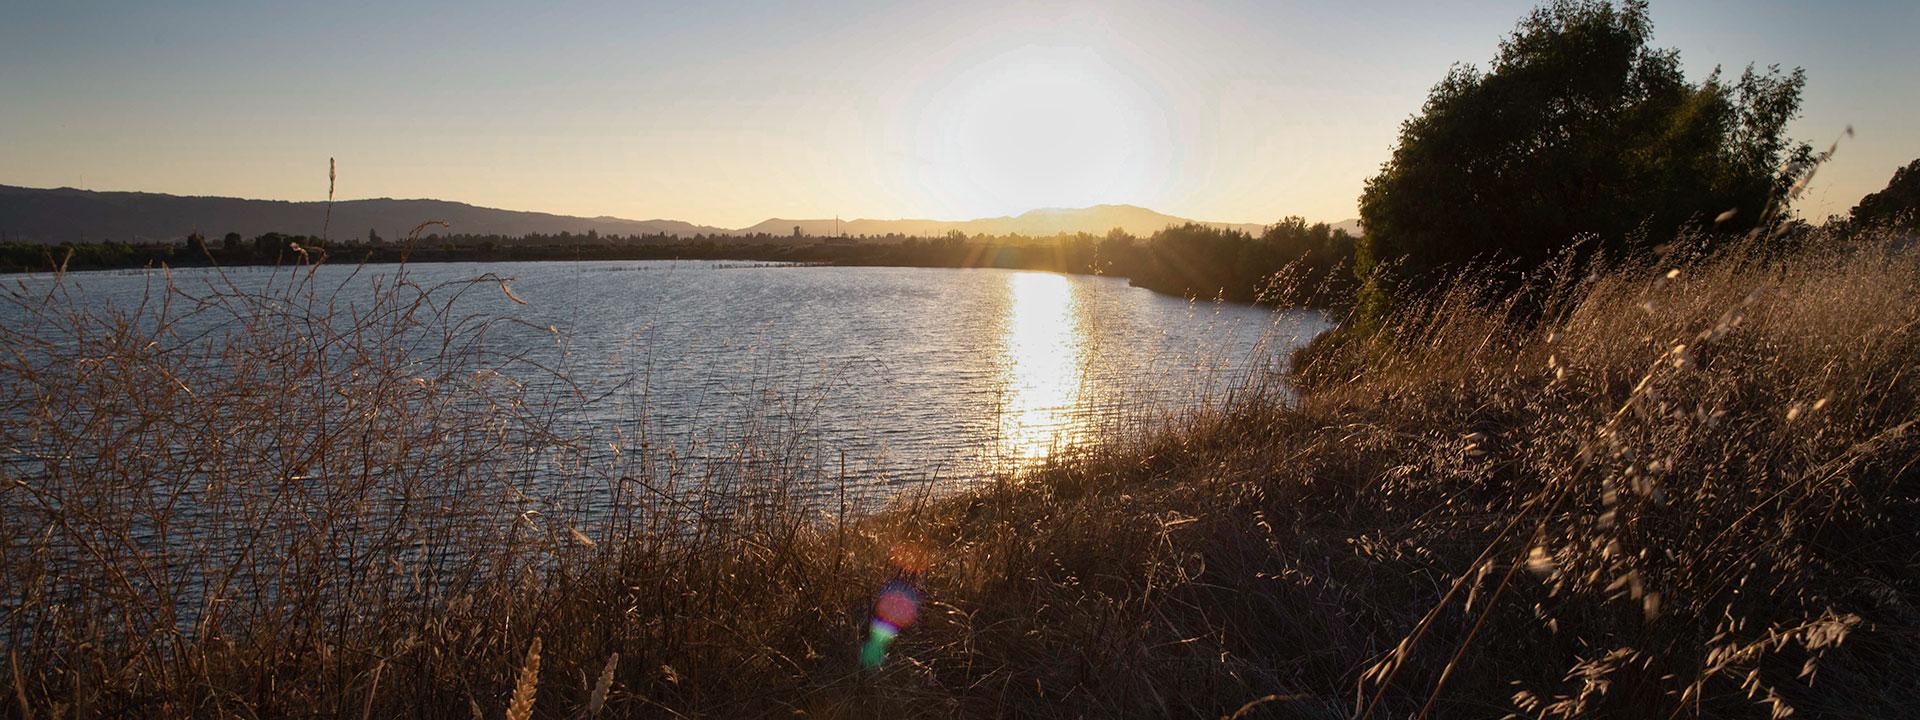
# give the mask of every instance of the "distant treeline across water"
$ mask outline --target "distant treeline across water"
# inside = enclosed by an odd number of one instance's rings
[[[1171,294],[1273,304],[1327,306],[1345,302],[1354,296],[1354,236],[1328,225],[1290,217],[1256,234],[1195,224],[1171,226],[1144,238],[1117,229],[1104,235],[1081,233],[1050,236],[968,236],[956,233],[938,237],[887,236],[854,238],[797,235],[697,236],[604,236],[596,233],[517,236],[430,233],[410,239],[390,240],[370,231],[366,237],[342,241],[273,232],[246,239],[235,232],[216,239],[196,235],[175,243],[0,244],[0,272],[135,268],[152,266],[267,265],[321,261],[353,263],[682,259],[779,261],[847,265],[930,267],[981,267],[1108,275],[1128,278],[1134,285]]]

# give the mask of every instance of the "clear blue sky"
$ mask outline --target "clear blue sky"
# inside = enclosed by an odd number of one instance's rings
[[[74,1],[8,7],[0,32],[0,183],[292,199],[323,199],[327,157],[340,159],[340,197],[436,197],[518,209],[743,225],[768,217],[970,217],[1105,202],[1137,204],[1209,220],[1266,222],[1291,213],[1329,221],[1353,216],[1362,183],[1388,155],[1398,127],[1454,61],[1484,64],[1530,3],[1327,2],[885,3],[855,1],[716,5],[608,3],[103,3]],[[1920,152],[1920,2],[1655,2],[1656,44],[1678,48],[1692,77],[1753,62],[1805,67],[1810,78],[1795,136],[1825,147],[1850,124],[1856,129],[1800,208],[1813,219],[1844,211]]]

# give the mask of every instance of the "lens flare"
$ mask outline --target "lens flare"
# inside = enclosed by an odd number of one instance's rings
[[[874,612],[876,619],[887,623],[896,628],[904,628],[913,624],[918,617],[920,597],[918,591],[905,582],[897,580],[889,583],[887,588],[883,590],[876,604]]]
[[[884,662],[889,648],[901,631],[910,626],[918,619],[922,597],[917,578],[928,566],[928,556],[924,551],[909,545],[896,545],[889,556],[895,566],[895,574],[881,589],[874,602],[867,639],[860,652],[861,664],[867,668],[877,668]]]

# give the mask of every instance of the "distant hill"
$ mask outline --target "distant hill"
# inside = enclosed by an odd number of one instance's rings
[[[636,220],[608,217],[590,218],[480,207],[451,201],[419,199],[377,199],[332,202],[330,226],[327,203],[186,196],[138,192],[101,192],[69,188],[41,189],[0,185],[0,237],[12,242],[174,241],[196,231],[213,238],[233,231],[249,237],[271,232],[318,234],[326,224],[333,238],[361,238],[371,228],[387,239],[400,238],[422,221],[447,221],[453,233],[514,235],[598,232],[605,235],[696,235],[791,234],[797,225],[805,235],[941,235],[956,230],[968,235],[1048,235],[1078,232],[1103,234],[1116,227],[1142,237],[1169,226],[1197,222],[1130,205],[1103,205],[1074,209],[1042,208],[1019,215],[958,221],[902,219],[898,220],[770,219],[746,228],[732,229],[697,225],[675,220]],[[1261,224],[1200,222],[1204,225],[1260,233]],[[1351,229],[1358,225],[1351,219],[1334,225]]]
[[[742,233],[790,234],[796,225],[808,235],[832,235],[838,232],[851,236],[892,234],[926,236],[942,235],[955,230],[967,234],[1040,236],[1080,232],[1103,234],[1117,227],[1137,236],[1146,236],[1169,226],[1194,222],[1215,227],[1235,229],[1257,234],[1265,228],[1263,224],[1243,224],[1194,221],[1131,205],[1097,205],[1092,207],[1071,209],[1059,208],[1036,209],[1019,215],[956,221],[909,219],[895,220],[771,219],[738,231]]]
[[[725,233],[729,231],[672,220],[639,221],[608,217],[588,218],[488,208],[450,201],[377,199],[333,202],[329,225],[327,203],[182,196],[137,192],[97,192],[69,188],[43,189],[0,186],[0,232],[8,241],[51,242],[178,240],[197,230],[210,238],[234,232],[250,237],[270,232],[318,235],[326,225],[334,238],[360,238],[371,228],[387,239],[400,238],[424,220],[447,221],[455,232],[515,236],[533,233],[584,233],[590,230],[613,235]]]

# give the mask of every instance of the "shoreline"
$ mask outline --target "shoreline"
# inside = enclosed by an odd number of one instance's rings
[[[789,253],[728,252],[681,255],[638,253],[581,253],[567,258],[540,254],[492,256],[475,253],[424,253],[417,251],[406,255],[369,253],[359,259],[325,256],[328,264],[389,265],[467,263],[620,262],[733,262],[764,263],[771,266],[822,267],[886,267],[965,270],[970,269],[996,269],[1121,278],[1131,286],[1187,300],[1218,301],[1280,309],[1295,308],[1336,312],[1346,310],[1352,301],[1319,295],[1306,296],[1322,303],[1283,303],[1249,297],[1242,293],[1217,292],[1205,297],[1183,290],[1178,291],[1131,277],[1081,269],[1069,269],[1040,265],[969,265],[938,263],[901,263],[849,258],[819,258],[801,252],[799,257]],[[53,267],[30,269],[0,265],[0,276],[64,273],[113,272],[161,269],[155,263],[145,263],[60,269],[56,263]],[[291,266],[300,260],[297,255],[273,261],[249,261],[226,263],[160,261],[170,268],[275,268]]]

